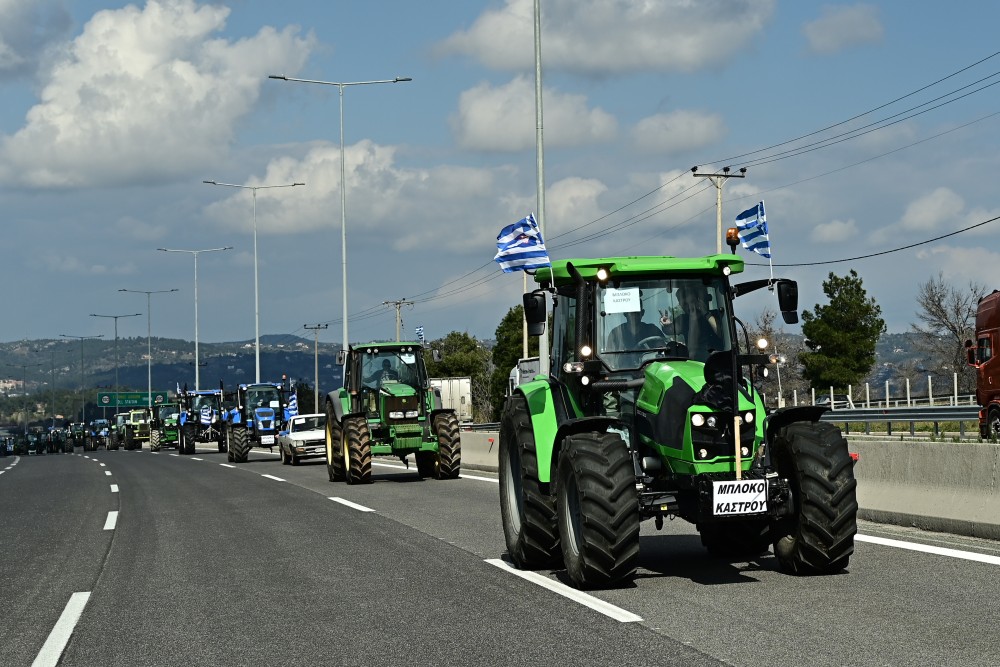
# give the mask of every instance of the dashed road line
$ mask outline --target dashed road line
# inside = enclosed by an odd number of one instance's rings
[[[362,512],[375,512],[376,510],[357,504],[342,498],[336,497],[327,497],[331,500],[338,503]]]
[[[236,468],[236,466],[228,464],[223,463],[218,465],[229,468]]]
[[[79,619],[90,597],[91,592],[74,592],[32,664],[32,667],[45,667],[57,665]]]
[[[119,486],[116,484],[111,484],[110,486],[112,494],[113,493],[118,493],[119,491]]]
[[[104,463],[99,463],[99,466],[102,467],[106,467],[106,464]]]
[[[518,570],[508,563],[500,559],[487,559],[485,562],[538,585],[620,622],[642,622],[642,617],[583,592],[570,587],[536,572]]]
[[[203,461],[204,459],[199,458],[195,457],[190,457],[190,460],[197,461]]]
[[[104,525],[104,530],[114,530],[117,522],[119,511],[109,511],[106,521]]]
[[[263,474],[260,476],[267,478],[274,480],[275,481],[284,482],[287,480],[271,475],[267,474]]]
[[[105,474],[106,476],[110,476],[112,475],[111,471],[107,471],[106,469]]]
[[[996,556],[964,551],[945,547],[941,547],[867,535],[856,534],[854,540],[909,550],[961,559],[995,565],[1000,565],[1000,556]]]
[[[473,475],[460,474],[460,478],[499,484],[499,480],[494,478],[490,478]],[[381,467],[392,468],[400,470],[413,470],[413,468],[407,468],[401,465],[383,463],[379,462],[373,462],[372,465]]]

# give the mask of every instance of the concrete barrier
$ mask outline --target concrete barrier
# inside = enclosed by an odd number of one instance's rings
[[[858,483],[859,516],[866,520],[996,540],[1000,540],[1000,444],[854,440],[849,439],[850,450],[860,455],[854,472]],[[462,467],[473,470],[497,471],[498,466],[498,432],[462,432]]]

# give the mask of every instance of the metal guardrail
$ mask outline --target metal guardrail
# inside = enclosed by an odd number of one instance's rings
[[[939,423],[944,422],[958,422],[960,437],[966,437],[965,422],[975,422],[974,434],[978,437],[979,406],[960,405],[958,406],[935,406],[888,408],[845,409],[831,410],[823,414],[820,420],[845,424],[845,435],[850,433],[850,423],[864,423],[864,433],[871,433],[871,424],[886,424],[886,435],[892,435],[892,423],[909,423],[909,435],[915,435],[915,424],[920,423],[932,423],[934,427],[934,436],[940,435]]]

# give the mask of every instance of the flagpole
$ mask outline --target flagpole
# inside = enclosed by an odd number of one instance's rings
[[[543,109],[542,100],[541,32],[540,7],[540,0],[534,0],[534,43],[535,65],[535,99],[536,121],[536,190],[539,230],[544,240],[545,237],[544,173]],[[539,373],[544,376],[549,376],[549,339],[547,326],[539,338]]]

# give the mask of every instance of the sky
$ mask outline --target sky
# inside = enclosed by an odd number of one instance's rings
[[[405,339],[420,325],[431,340],[455,330],[490,339],[507,310],[521,301],[522,273],[503,274],[492,260],[499,229],[537,210],[532,0],[145,1],[77,0],[0,0],[0,252],[5,278],[1,341],[113,334],[113,321],[89,315],[144,314],[117,320],[120,337],[147,336],[147,321],[153,336],[195,339],[194,255],[156,250],[230,249],[198,254],[198,336],[203,343],[254,339],[254,226],[256,222],[260,333],[311,336],[317,324],[322,343],[342,340],[340,122],[344,133],[349,338],[353,342],[395,338],[397,300]],[[918,286],[940,274],[957,289],[998,286],[1000,220],[1000,197],[990,183],[1000,160],[1000,61],[995,38],[1000,2],[825,2],[754,0],[540,0],[544,115],[544,235],[552,258],[634,255],[697,256],[716,252],[716,188],[691,174],[747,167],[746,177],[724,182],[723,225],[760,200],[765,202],[776,275],[799,281],[800,311],[827,302],[821,286],[828,275],[857,271],[892,333],[907,331],[916,319]],[[767,293],[754,293],[736,304],[746,321],[776,304]],[[269,74],[345,83],[412,78],[405,82],[336,87],[269,79]],[[748,280],[769,276],[766,260],[746,252]],[[204,184],[205,180],[257,187],[255,191]]]

